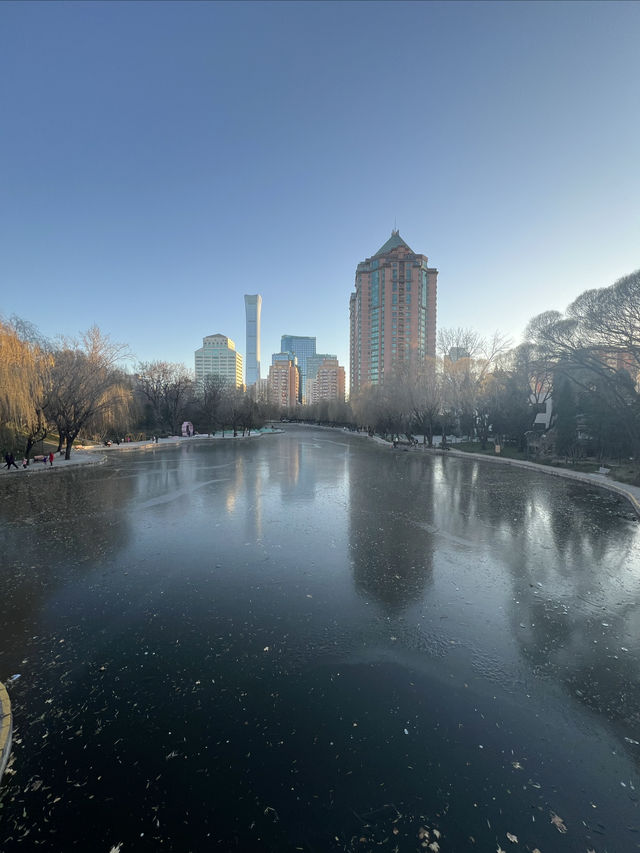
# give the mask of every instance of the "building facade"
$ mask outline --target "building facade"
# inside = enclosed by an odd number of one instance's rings
[[[306,366],[307,370],[306,374],[307,382],[314,380],[317,376],[317,372],[319,368],[325,360],[334,360],[338,358],[336,354],[326,354],[318,354],[308,357]]]
[[[272,356],[272,365],[270,366],[267,384],[269,402],[281,408],[289,408],[298,404],[300,389],[300,375],[295,356],[291,356],[290,353],[279,353]]]
[[[455,363],[461,360],[470,358],[470,352],[465,348],[456,346],[450,348],[448,354],[448,358],[451,363]]]
[[[336,400],[344,403],[345,397],[345,371],[336,358],[326,357],[315,371],[315,376],[308,375],[307,380],[307,403],[316,403],[322,400]]]
[[[235,342],[221,334],[215,334],[203,338],[203,346],[195,352],[195,374],[196,382],[200,383],[208,376],[212,375],[219,376],[225,379],[232,385],[239,387],[243,385],[243,359],[241,354],[235,350]]]
[[[350,298],[350,394],[370,384],[382,384],[398,363],[418,362],[426,356],[435,356],[436,344],[437,270],[428,266],[428,258],[421,254],[415,254],[395,229],[390,238],[375,255],[358,264],[356,272],[355,289]]]
[[[309,358],[316,355],[316,337],[311,337],[287,335],[281,336],[281,351],[290,353],[296,356],[301,375],[300,392],[300,398],[302,402],[306,402],[306,393],[307,363]]]
[[[246,375],[245,382],[248,387],[253,385],[260,380],[260,333],[262,297],[258,294],[244,296],[246,321]]]

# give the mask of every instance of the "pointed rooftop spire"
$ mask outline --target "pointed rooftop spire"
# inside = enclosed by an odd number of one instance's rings
[[[376,257],[387,253],[393,249],[399,247],[404,247],[411,252],[413,252],[406,242],[400,237],[398,229],[392,229],[391,236],[383,246],[377,251],[373,257]]]

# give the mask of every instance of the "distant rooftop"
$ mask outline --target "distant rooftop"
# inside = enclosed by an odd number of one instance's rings
[[[399,235],[399,230],[395,229],[391,232],[391,236],[382,247],[373,256],[374,258],[389,252],[394,248],[403,247],[413,253],[413,251]]]

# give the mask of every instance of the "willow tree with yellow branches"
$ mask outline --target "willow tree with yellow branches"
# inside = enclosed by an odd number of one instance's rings
[[[51,356],[36,343],[23,339],[11,323],[0,319],[0,425],[6,441],[12,433],[14,442],[19,434],[22,440],[26,439],[28,452],[35,441],[46,436],[47,427],[43,409],[44,397],[52,362]]]

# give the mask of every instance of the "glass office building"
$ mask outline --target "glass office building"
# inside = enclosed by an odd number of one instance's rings
[[[281,352],[289,352],[296,356],[301,378],[300,386],[300,391],[302,402],[306,401],[307,358],[316,355],[316,337],[311,337],[287,335],[281,336]]]

